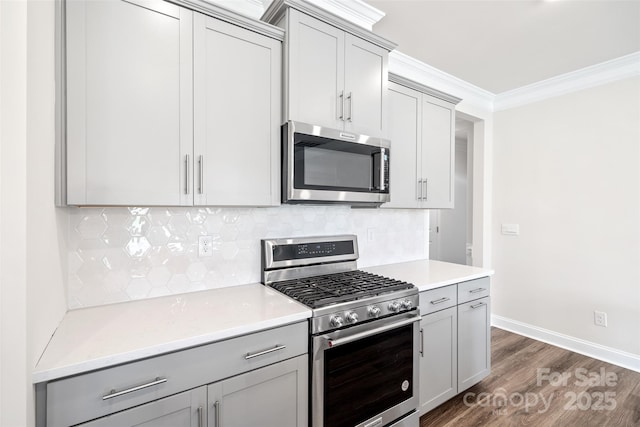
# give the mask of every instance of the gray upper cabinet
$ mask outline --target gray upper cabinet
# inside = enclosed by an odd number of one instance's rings
[[[455,105],[445,101],[423,94],[422,105],[422,140],[420,157],[422,166],[422,208],[454,208],[455,150]]]
[[[392,142],[390,161],[391,201],[382,206],[396,208],[453,208],[454,201],[455,105],[459,99],[391,74],[389,86],[389,137]]]
[[[62,179],[60,205],[175,205],[263,206],[279,204],[279,129],[281,122],[281,48],[282,30],[257,21],[254,25],[247,19],[211,6],[215,18],[160,0],[66,1],[66,162]],[[262,34],[261,27],[268,27]]]
[[[345,32],[297,11],[292,9],[289,16],[287,56],[288,60],[288,86],[285,116],[289,119],[336,129],[344,126],[343,98],[344,92],[344,46]]]
[[[268,206],[280,204],[280,164],[279,155],[281,110],[281,42],[213,18],[197,13],[194,19],[194,163],[194,192],[196,205]]]
[[[283,28],[288,32],[285,41],[285,67],[284,116],[286,120],[291,120],[378,137],[387,137],[388,53],[394,48],[394,44],[303,1],[293,0],[274,1],[262,18]]]
[[[191,202],[185,191],[185,159],[192,150],[192,12],[169,3],[158,1],[67,1],[66,6],[66,69],[67,137],[66,141],[67,203],[73,205],[181,205]]]
[[[422,119],[422,96],[418,91],[390,82],[389,87],[389,121],[390,139],[392,143],[390,161],[390,202],[381,206],[391,208],[422,208],[422,202],[419,198],[419,190],[418,181],[422,171],[422,163],[420,154],[422,146],[421,141]]]

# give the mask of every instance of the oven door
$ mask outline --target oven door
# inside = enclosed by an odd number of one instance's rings
[[[386,426],[417,409],[419,376],[418,362],[419,324],[420,316],[417,310],[312,337],[313,364],[312,369],[311,411],[312,427],[379,427]]]

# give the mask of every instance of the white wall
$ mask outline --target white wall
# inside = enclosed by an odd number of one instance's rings
[[[63,272],[66,265],[64,243],[59,237],[66,234],[66,213],[58,214],[53,206],[54,188],[54,130],[53,49],[54,9],[53,1],[0,2],[0,64],[1,136],[0,159],[0,426],[31,426],[34,421],[34,407],[31,374],[38,358],[66,310]]]
[[[496,113],[494,117],[493,190],[493,266],[496,272],[493,279],[492,308],[495,315],[628,353],[640,355],[640,78],[636,77]],[[501,223],[520,223],[520,236],[500,235]],[[594,310],[607,312],[609,326],[605,328],[593,325]]]
[[[25,236],[26,232],[26,100],[26,35],[27,7],[25,2],[0,2],[0,100],[1,104],[0,121],[0,248],[0,426],[21,426],[27,423],[28,362],[26,333],[27,329]]]
[[[55,126],[54,53],[54,21],[55,5],[53,0],[29,0],[28,4],[27,57],[27,183],[26,218],[27,224],[26,247],[27,277],[27,301],[29,363],[34,366],[66,310],[65,285],[66,280],[67,256],[66,244],[68,217],[67,211],[54,207]]]

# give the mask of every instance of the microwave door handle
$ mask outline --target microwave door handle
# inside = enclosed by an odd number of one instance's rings
[[[386,164],[388,161],[388,157],[384,148],[381,150],[380,173],[380,182],[379,189],[382,191],[386,190],[385,189],[385,171],[388,169]]]
[[[378,179],[375,183],[375,173],[374,176],[374,182],[373,188],[377,190],[384,191],[385,189],[385,169],[386,171],[385,165],[386,161],[385,160],[385,149],[381,149],[381,150],[377,152],[372,155],[373,170],[376,171],[376,156],[380,157],[379,158],[378,167],[379,172],[378,175]]]

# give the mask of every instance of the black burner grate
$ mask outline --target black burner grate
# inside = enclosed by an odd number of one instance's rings
[[[271,287],[300,302],[312,308],[317,308],[339,303],[351,301],[391,292],[413,288],[413,284],[357,270],[352,271],[284,281],[273,283]]]

